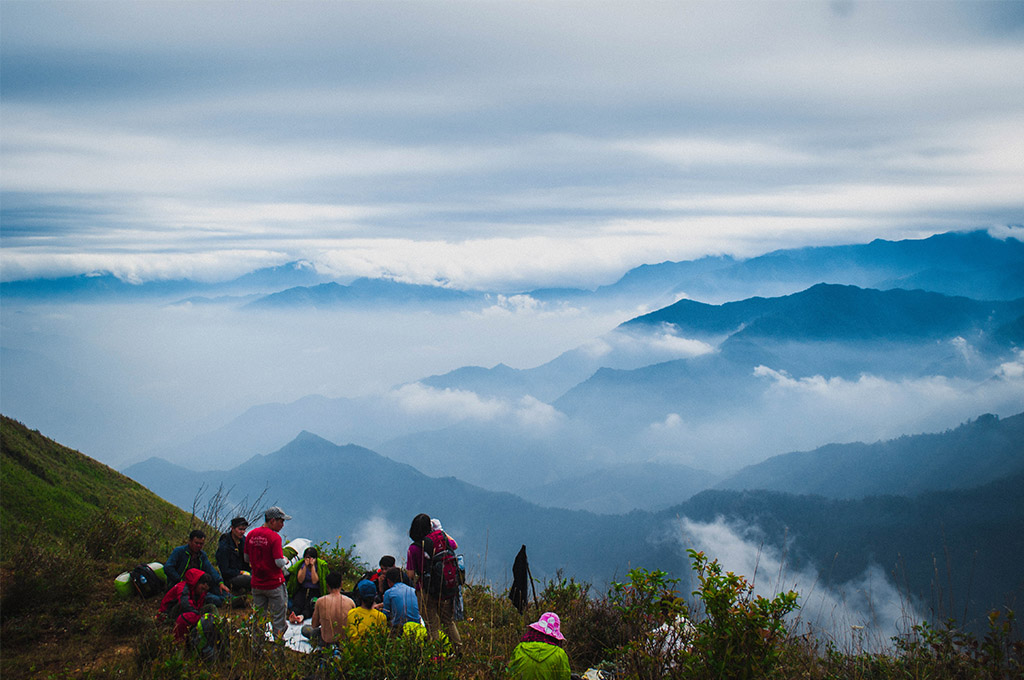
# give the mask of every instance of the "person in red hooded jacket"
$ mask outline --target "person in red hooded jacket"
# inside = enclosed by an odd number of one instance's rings
[[[205,612],[217,612],[217,606],[213,603],[205,604],[206,595],[209,591],[212,580],[209,575],[199,569],[191,568],[186,571],[183,578],[166,593],[160,604],[159,613],[174,621],[174,637],[179,641],[183,641],[191,628],[195,626]]]

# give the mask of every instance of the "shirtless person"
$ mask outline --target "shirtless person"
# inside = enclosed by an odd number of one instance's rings
[[[356,606],[353,600],[341,593],[342,578],[338,572],[331,572],[326,577],[326,583],[329,590],[328,594],[317,599],[312,616],[311,625],[303,626],[301,630],[303,636],[307,637],[313,646],[326,645],[338,642],[346,636],[344,632],[348,622],[348,613]]]

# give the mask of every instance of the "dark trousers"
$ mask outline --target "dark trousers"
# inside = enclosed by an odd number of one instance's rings
[[[314,606],[314,601],[320,594],[318,588],[307,588],[299,587],[292,599],[292,604],[291,611],[296,614],[301,615],[306,619],[312,618]]]

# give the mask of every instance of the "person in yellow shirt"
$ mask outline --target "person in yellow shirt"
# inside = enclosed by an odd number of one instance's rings
[[[373,608],[378,588],[370,581],[364,579],[357,584],[357,592],[361,604],[348,612],[348,621],[346,630],[349,640],[354,641],[368,631],[378,626],[386,631],[389,625],[386,617],[380,610]]]

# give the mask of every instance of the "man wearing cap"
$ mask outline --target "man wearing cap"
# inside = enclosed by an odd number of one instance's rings
[[[251,588],[251,576],[244,558],[245,533],[248,528],[248,521],[243,517],[236,517],[231,520],[230,530],[220,536],[216,553],[216,559],[224,582],[228,584],[234,592],[248,592]]]
[[[286,563],[280,533],[285,521],[291,519],[280,507],[274,506],[265,511],[265,524],[250,531],[245,540],[244,549],[245,561],[251,566],[251,582],[254,606],[258,609],[266,609],[270,615],[275,636],[281,638],[287,628],[287,596],[285,585],[284,567]]]

